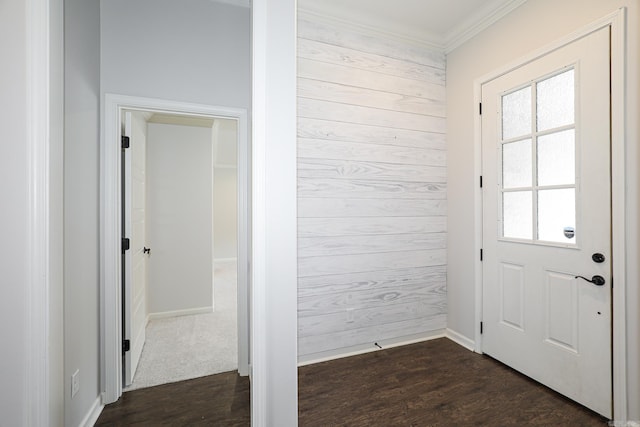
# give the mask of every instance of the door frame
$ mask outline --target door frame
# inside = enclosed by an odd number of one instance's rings
[[[612,347],[613,376],[613,416],[618,421],[626,421],[627,411],[626,344],[626,309],[625,305],[626,285],[626,273],[625,256],[626,252],[625,175],[625,134],[626,116],[625,93],[626,74],[625,70],[626,26],[626,9],[622,8],[568,35],[509,64],[479,78],[474,81],[474,105],[480,105],[482,85],[601,29],[609,27],[611,32],[611,182],[612,210],[611,214],[612,226],[612,276],[616,282],[612,292],[613,314]],[[482,338],[480,326],[482,319],[483,289],[482,262],[478,256],[474,264],[475,282],[475,351],[482,354]],[[480,186],[475,186],[474,196],[475,214],[475,226],[474,246],[478,254],[482,248],[483,237],[482,232],[483,218],[482,214],[483,198]],[[480,114],[474,114],[474,168],[475,176],[482,176],[482,131]]]
[[[101,260],[100,295],[101,320],[100,331],[101,376],[100,380],[103,405],[114,402],[122,395],[121,321],[122,317],[121,302],[121,188],[120,184],[121,164],[120,156],[121,114],[122,110],[136,110],[211,116],[238,120],[237,186],[238,198],[238,266],[245,266],[238,269],[238,372],[245,377],[249,372],[249,313],[248,302],[249,224],[248,202],[249,192],[249,178],[248,112],[244,109],[179,102],[157,99],[105,93],[101,145],[101,215],[100,222]]]

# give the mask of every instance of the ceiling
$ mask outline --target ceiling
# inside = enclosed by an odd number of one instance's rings
[[[366,29],[384,33],[430,45],[448,52],[454,49],[525,2],[526,0],[356,0],[298,0],[298,6],[300,11],[322,16]]]

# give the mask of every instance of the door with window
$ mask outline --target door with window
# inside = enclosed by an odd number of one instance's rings
[[[610,29],[602,29],[482,85],[483,225],[483,352],[603,415],[611,418],[611,284],[610,105]]]

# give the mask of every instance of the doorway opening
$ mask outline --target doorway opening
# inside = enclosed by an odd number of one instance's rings
[[[127,390],[237,369],[240,375],[246,376],[249,370],[248,295],[248,168],[247,115],[246,110],[106,94],[102,181],[103,201],[103,315],[102,322],[103,366],[105,403],[116,401],[128,385]]]

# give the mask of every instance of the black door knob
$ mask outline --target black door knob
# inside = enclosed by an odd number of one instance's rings
[[[592,260],[597,263],[602,263],[605,261],[605,257],[603,254],[599,253],[594,253],[592,256]]]

